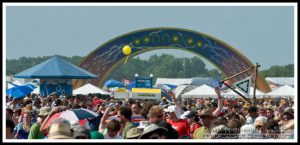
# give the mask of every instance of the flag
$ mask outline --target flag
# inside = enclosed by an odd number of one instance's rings
[[[250,92],[251,80],[251,76],[248,77],[234,83],[233,85],[240,91],[245,95],[250,96]]]

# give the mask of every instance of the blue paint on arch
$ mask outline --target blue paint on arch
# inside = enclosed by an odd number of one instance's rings
[[[239,52],[225,43],[210,36],[199,32],[184,29],[174,28],[152,28],[148,29],[145,29],[125,34],[111,40],[100,46],[88,55],[80,65],[80,67],[96,75],[99,78],[91,80],[75,80],[73,83],[74,88],[81,86],[87,83],[91,83],[98,86],[102,86],[105,80],[108,76],[118,65],[122,61],[126,58],[122,51],[123,46],[130,45],[132,50],[130,57],[149,51],[157,49],[181,49],[195,54],[204,58],[215,66],[225,74],[225,76],[231,76],[248,68],[254,65],[249,60]],[[257,88],[265,92],[271,91],[269,87],[262,76],[259,73]],[[246,73],[232,80],[236,81],[249,75],[249,73]]]

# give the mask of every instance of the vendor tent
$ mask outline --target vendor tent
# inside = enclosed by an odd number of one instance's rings
[[[175,98],[177,98],[181,96],[183,94],[192,90],[196,88],[195,86],[187,85],[180,85],[176,87],[173,91],[174,95],[175,93]]]
[[[73,89],[73,93],[74,95],[81,94],[86,95],[90,93],[93,94],[97,94],[95,93],[110,95],[110,93],[95,86],[89,83],[90,84],[87,84],[81,87],[74,90]]]
[[[211,87],[205,84],[192,90],[182,95],[182,98],[204,98],[213,97],[217,97],[217,93],[216,95],[214,88]]]
[[[267,95],[272,96],[294,96],[294,88],[289,86],[290,85],[286,85],[282,86],[268,93],[267,94]]]
[[[72,95],[72,79],[88,79],[97,78],[97,76],[85,70],[70,63],[63,59],[58,56],[55,56],[39,64],[19,73],[14,76],[16,78],[40,78],[39,89],[40,87],[40,95],[44,97],[47,96],[53,92],[55,92],[59,95]]]

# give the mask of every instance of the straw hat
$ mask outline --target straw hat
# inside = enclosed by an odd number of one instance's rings
[[[51,124],[48,136],[49,139],[70,139],[74,138],[72,136],[70,125],[67,120],[60,118],[59,118],[55,120],[54,119],[53,124]]]
[[[143,132],[143,129],[137,128],[136,127],[134,128],[129,129],[127,133],[126,134],[126,138],[128,139],[132,138],[136,138],[140,136]]]
[[[42,107],[40,110],[38,115],[41,116],[45,116],[49,114],[51,110],[51,108],[49,107]]]
[[[158,126],[159,125],[153,124],[148,125],[147,127],[145,127],[143,132],[139,137],[139,139],[142,139],[147,135],[155,131],[159,131],[157,130],[165,132],[169,131],[166,129],[166,128]]]

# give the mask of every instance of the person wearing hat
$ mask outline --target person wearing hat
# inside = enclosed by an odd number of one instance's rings
[[[126,139],[138,139],[141,134],[143,133],[143,129],[141,128],[136,127],[134,128],[129,129],[126,135]]]
[[[195,131],[197,129],[201,127],[201,123],[200,125],[199,120],[198,114],[197,114],[193,111],[191,112],[184,117],[186,117],[188,122],[190,126],[190,138],[193,138],[193,134]]]
[[[71,139],[73,138],[71,130],[71,126],[69,121],[61,118],[58,118],[54,120],[51,125],[50,128],[48,136],[49,139]]]
[[[80,126],[80,127],[75,128],[73,134],[73,138],[76,139],[90,139],[90,134],[89,130],[84,127]]]
[[[139,137],[139,139],[165,139],[166,137],[167,129],[163,127],[159,126],[156,124],[151,124],[145,127],[145,128]]]
[[[169,103],[166,97],[165,96],[163,97],[162,98],[160,105],[161,106],[168,105]]]
[[[200,119],[202,122],[202,127],[199,128],[194,131],[193,138],[196,139],[208,139],[209,131],[211,122],[217,117],[213,116],[211,108],[205,108],[203,109],[202,109],[199,115]]]
[[[256,118],[254,122],[254,125],[257,130],[259,130],[259,131],[262,136],[261,136],[262,138],[266,137],[267,129],[267,117],[263,116],[260,116]]]
[[[170,106],[169,105],[168,109],[163,110],[166,112],[167,112],[167,122],[172,125],[172,127],[176,129],[179,135],[179,138],[181,138],[189,136],[190,132],[190,126],[186,120],[180,118],[181,113],[179,112],[181,112],[180,108],[174,105]]]
[[[29,136],[28,138],[31,139],[43,139],[45,137],[43,133],[40,130],[41,125],[42,123],[50,112],[52,110],[48,107],[43,107],[39,110],[41,111],[39,112],[37,120],[39,120],[34,124],[32,125],[30,129]]]

